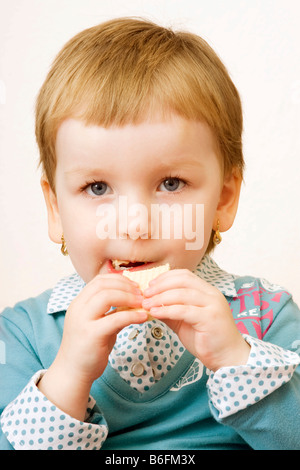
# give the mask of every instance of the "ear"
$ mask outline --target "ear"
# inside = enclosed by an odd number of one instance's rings
[[[220,231],[224,232],[230,229],[234,221],[238,207],[242,178],[239,171],[237,169],[233,169],[231,173],[224,178],[223,185],[220,195],[220,197],[215,216],[214,224],[213,229],[216,230],[217,226],[217,221],[220,220]]]
[[[51,188],[49,183],[46,177],[42,176],[41,181],[41,185],[45,200],[47,209],[48,219],[48,231],[49,237],[53,242],[57,243],[61,243],[61,237],[63,233],[61,221],[58,208],[57,199],[55,194]]]

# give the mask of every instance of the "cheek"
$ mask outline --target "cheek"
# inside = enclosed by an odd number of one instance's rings
[[[188,216],[184,220],[184,233],[186,234],[186,238],[189,238],[193,235],[203,239],[203,245],[207,245],[209,241],[211,234],[212,229],[214,222],[216,211],[218,203],[218,199],[214,197],[210,197],[212,198],[201,199],[199,203],[193,205],[192,211],[188,211]]]
[[[95,229],[90,231],[86,228],[77,229],[68,230],[66,233],[67,248],[70,260],[76,271],[85,282],[87,283],[93,279],[98,274],[103,262],[103,255],[106,251],[106,240],[99,240],[95,234]]]
[[[208,208],[205,210],[204,221],[204,234],[205,242],[207,245],[211,236],[212,229],[214,221],[217,204],[212,207],[213,208]]]
[[[64,204],[60,207],[60,211],[64,235],[67,245],[69,254],[71,259],[80,256],[86,256],[89,252],[93,252],[99,242],[96,232],[96,215],[80,208],[80,206],[69,207],[68,204]]]
[[[67,194],[62,193],[58,199],[58,206],[64,232],[66,240],[68,238],[70,239],[83,237],[84,240],[88,235],[92,233],[96,233],[95,225],[96,223],[96,211],[89,209],[87,210],[85,205],[81,203],[81,201]]]
[[[101,249],[101,244],[103,244],[103,240],[101,240],[97,237],[96,230],[96,224],[88,220],[83,220],[82,218],[79,220],[71,220],[64,226],[65,234],[65,238],[68,242],[69,250],[68,250],[70,254],[75,253],[84,254],[93,253],[99,246]]]

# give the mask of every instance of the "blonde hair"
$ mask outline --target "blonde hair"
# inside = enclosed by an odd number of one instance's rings
[[[242,176],[244,164],[242,149],[242,111],[240,97],[224,65],[206,41],[194,34],[180,31],[176,32],[148,21],[131,18],[121,18],[109,21],[82,31],[70,40],[63,48],[55,59],[37,98],[36,109],[36,136],[40,152],[40,163],[52,189],[55,191],[55,171],[56,165],[55,144],[57,129],[65,118],[74,117],[82,119],[88,124],[94,124],[103,126],[133,124],[140,122],[147,117],[155,116],[158,112],[162,115],[172,112],[188,119],[205,121],[214,133],[224,175],[236,167]]]

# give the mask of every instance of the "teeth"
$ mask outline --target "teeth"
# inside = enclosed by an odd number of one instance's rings
[[[135,267],[143,265],[146,262],[135,262],[124,260],[112,260],[112,265],[114,269],[119,270],[126,270],[126,269]]]
[[[127,261],[119,260],[112,260],[112,265],[114,269],[119,270],[126,269],[125,267],[121,267],[121,265],[127,265],[131,262]]]

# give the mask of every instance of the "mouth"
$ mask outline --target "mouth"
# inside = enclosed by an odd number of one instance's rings
[[[144,269],[148,269],[154,266],[156,264],[153,262],[136,261],[120,260],[115,259],[113,260],[109,260],[108,263],[108,271],[112,273],[119,273],[126,270],[127,271],[135,271]]]

